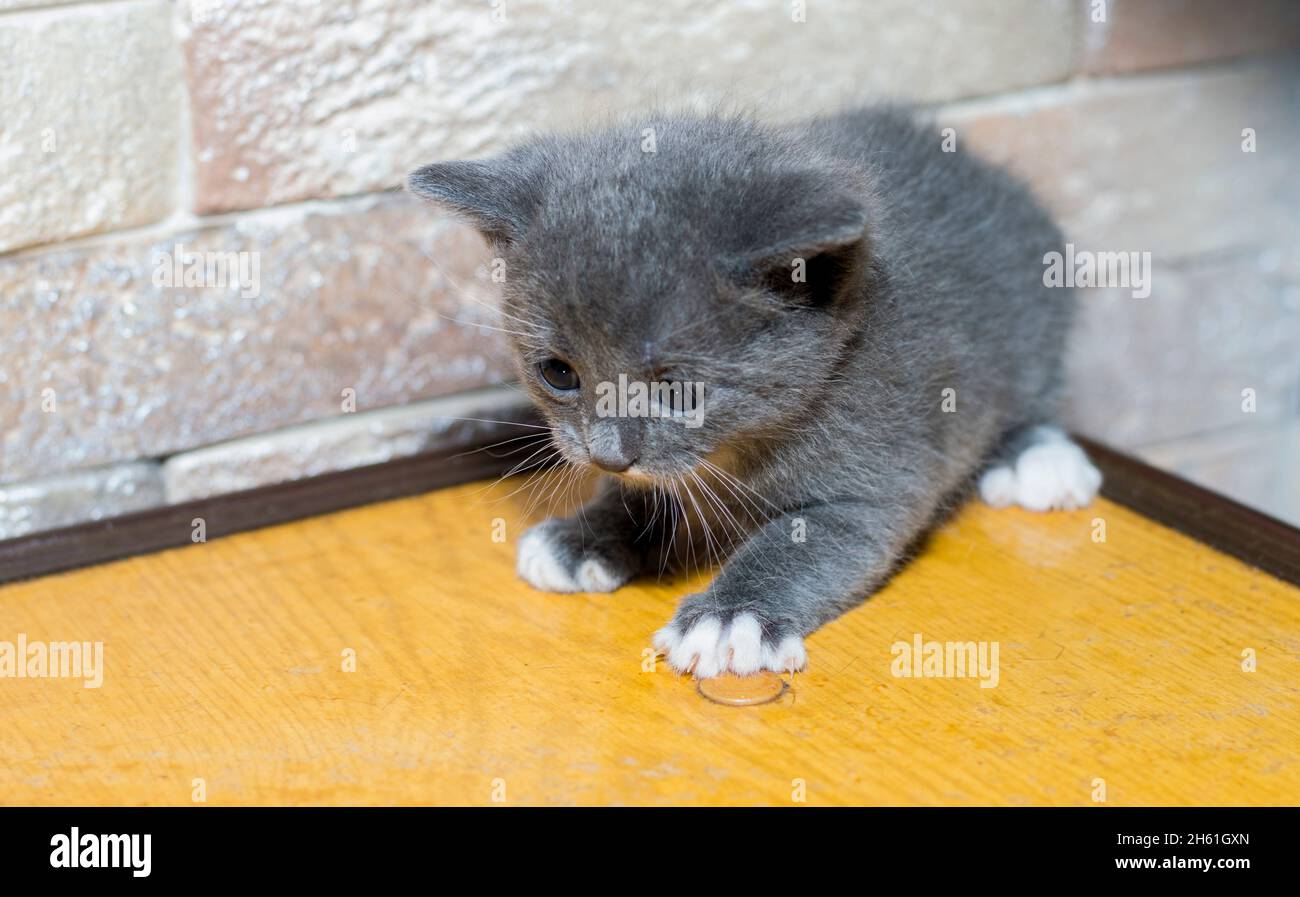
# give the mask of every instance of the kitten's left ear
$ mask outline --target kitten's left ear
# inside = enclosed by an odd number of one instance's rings
[[[824,307],[834,303],[849,278],[866,260],[869,219],[868,208],[853,196],[823,196],[818,202],[795,202],[767,217],[762,226],[764,237],[755,241],[760,247],[740,254],[733,266],[733,275],[744,284],[765,288],[789,304]]]
[[[418,196],[444,205],[468,219],[494,244],[508,244],[518,239],[528,227],[540,202],[539,184],[519,159],[507,158],[487,160],[466,160],[429,164],[411,173],[406,181],[409,191]]]

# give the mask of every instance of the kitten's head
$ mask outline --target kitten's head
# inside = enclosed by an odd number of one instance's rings
[[[592,464],[634,480],[671,480],[699,467],[704,459],[719,463],[799,428],[833,369],[863,298],[871,271],[865,189],[848,174],[780,133],[737,119],[665,117],[593,134],[535,140],[494,159],[432,164],[410,175],[411,192],[454,209],[476,225],[504,264],[503,328],[510,331],[522,380],[553,427],[556,445],[570,463]]]

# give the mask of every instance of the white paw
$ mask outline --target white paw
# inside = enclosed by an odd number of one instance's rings
[[[539,590],[561,593],[586,592],[611,592],[623,585],[627,578],[619,576],[598,559],[592,558],[581,559],[573,568],[573,559],[566,554],[551,525],[541,523],[524,533],[517,546],[517,575]]]
[[[982,499],[996,508],[1016,504],[1033,511],[1044,511],[1056,509],[1073,510],[1088,505],[1096,495],[1102,480],[1101,474],[1091,463],[1084,452],[1059,431],[1044,429],[1042,440],[1029,446],[1015,459],[1014,466],[1001,465],[990,468],[981,478],[979,488]]]
[[[979,491],[982,499],[988,504],[996,508],[1003,508],[1016,502],[1017,484],[1015,474],[1010,466],[1000,465],[988,469],[982,476],[979,483]]]
[[[730,672],[740,675],[747,675],[766,669],[778,672],[791,672],[802,670],[808,663],[802,639],[796,636],[786,636],[774,647],[763,646],[761,626],[753,615],[747,613],[736,616],[725,628],[716,616],[702,616],[684,635],[672,623],[655,633],[653,644],[677,671],[691,673],[697,678],[709,678]]]
[[[624,584],[625,579],[618,576],[597,559],[585,559],[579,565],[575,575],[575,579],[580,591],[598,593],[612,592]]]
[[[764,668],[779,672],[794,672],[802,670],[807,667],[807,655],[802,639],[796,636],[786,636],[772,649],[764,649],[763,664]]]
[[[579,585],[569,573],[556,544],[548,533],[546,525],[542,524],[525,532],[518,542],[516,570],[520,578],[539,590],[564,593],[580,591]]]

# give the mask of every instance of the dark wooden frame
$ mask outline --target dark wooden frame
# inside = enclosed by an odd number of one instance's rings
[[[1078,439],[1105,476],[1101,493],[1109,499],[1130,508],[1147,517],[1295,585],[1300,585],[1300,529],[1177,476],[1088,439]]]
[[[0,583],[38,576],[190,544],[194,518],[204,519],[207,540],[235,533],[374,502],[416,494],[505,473],[526,453],[496,454],[487,446],[534,431],[523,424],[499,428],[478,450],[459,448],[434,451],[373,465],[143,511],[0,541]],[[1187,481],[1094,442],[1081,440],[1104,474],[1103,495],[1143,515],[1291,583],[1300,585],[1300,530]]]

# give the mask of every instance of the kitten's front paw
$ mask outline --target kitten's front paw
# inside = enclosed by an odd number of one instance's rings
[[[686,599],[673,621],[653,635],[653,644],[677,671],[692,674],[697,678],[709,678],[729,672],[745,676],[765,669],[777,672],[794,672],[806,668],[807,657],[802,638],[797,634],[769,621],[765,627],[753,613],[745,612],[730,616],[693,610]]]
[[[533,527],[523,534],[517,545],[517,574],[532,586],[543,591],[563,593],[586,592],[611,592],[622,586],[631,578],[632,572],[628,564],[615,557],[600,553],[596,547],[588,544],[593,540],[589,533],[584,541],[580,522],[570,519],[553,519]]]

